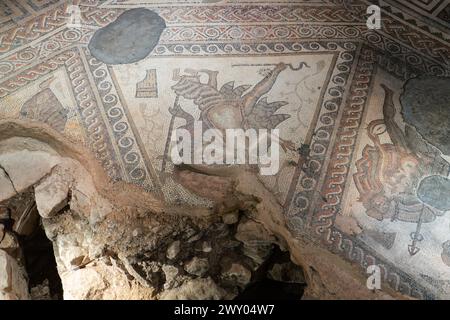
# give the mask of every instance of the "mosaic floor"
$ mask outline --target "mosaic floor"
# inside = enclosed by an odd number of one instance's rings
[[[84,0],[71,2],[54,0],[0,0],[0,119],[24,119],[45,123],[74,141],[89,146],[112,178],[138,184],[169,202],[208,205],[208,201],[186,190],[172,179],[173,166],[169,158],[170,137],[173,130],[193,120],[209,121],[210,128],[237,128],[243,121],[231,106],[245,105],[251,112],[253,124],[259,128],[280,128],[280,138],[290,147],[282,149],[280,169],[275,176],[261,176],[262,181],[284,207],[287,224],[294,235],[307,234],[318,239],[331,251],[361,266],[362,274],[369,265],[380,265],[384,281],[399,292],[423,299],[450,297],[450,218],[449,214],[450,124],[450,0],[388,0],[380,1],[348,0],[202,0]],[[366,9],[372,3],[382,8],[382,30],[368,30]]]

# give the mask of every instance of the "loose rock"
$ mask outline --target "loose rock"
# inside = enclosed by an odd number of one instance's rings
[[[226,295],[226,291],[220,287],[209,277],[207,278],[199,278],[190,280],[185,282],[179,287],[174,289],[168,290],[161,294],[160,299],[163,300],[218,300],[223,299]]]
[[[200,277],[204,275],[208,271],[209,267],[209,263],[207,259],[195,257],[186,263],[184,268],[186,272]]]
[[[243,288],[250,282],[252,275],[251,271],[250,271],[242,265],[238,263],[232,263],[230,267],[222,273],[222,278],[226,281],[230,283],[232,283],[242,288]]]
[[[179,273],[179,271],[177,267],[170,265],[163,265],[162,267],[163,273],[164,271],[166,281],[164,285],[164,288],[165,290],[170,289],[174,287],[176,283],[176,278]]]
[[[168,248],[167,250],[166,257],[169,259],[175,259],[179,253],[180,251],[180,241],[177,240],[172,243],[171,244]]]
[[[202,244],[202,251],[206,253],[208,253],[212,251],[212,247],[210,242],[206,241],[205,240]]]
[[[35,196],[37,208],[40,215],[44,218],[48,218],[53,216],[66,206],[68,202],[69,184],[67,181],[67,179],[60,175],[55,173],[51,175],[42,181],[39,185],[35,186]]]
[[[231,225],[237,223],[239,220],[239,213],[237,212],[231,212],[233,213],[228,213],[223,215],[222,218],[223,222],[226,224]]]

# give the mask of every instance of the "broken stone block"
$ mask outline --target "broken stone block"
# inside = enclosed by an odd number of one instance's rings
[[[120,15],[116,20],[105,27],[96,31],[89,44],[89,49],[93,56],[104,63],[111,64],[124,64],[136,62],[146,57],[153,49],[157,44],[162,33],[166,26],[164,19],[159,16],[156,12],[146,9],[140,8],[136,8],[127,11]]]
[[[0,202],[7,200],[14,196],[16,193],[11,181],[8,177],[6,173],[0,168]]]
[[[447,241],[442,244],[442,250],[441,257],[443,262],[448,266],[450,266],[450,241]]]
[[[49,174],[54,166],[58,164],[58,157],[42,151],[37,151],[22,150],[8,153],[4,153],[0,155],[0,164],[9,177],[17,192],[21,192],[33,185],[48,174]]]
[[[206,273],[209,269],[209,263],[207,259],[205,258],[201,258],[195,257],[190,260],[190,261],[186,263],[184,267],[185,271],[189,273],[200,277],[206,274]]]
[[[35,197],[38,211],[40,215],[44,218],[48,218],[53,216],[56,214],[66,206],[68,202],[69,186],[69,182],[65,180],[65,178],[59,174],[56,173],[51,175],[46,178],[34,188],[35,190]]]
[[[11,233],[7,231],[3,231],[3,236],[2,233],[1,226],[0,228],[0,237],[1,235],[0,242],[0,249],[2,249],[6,251],[10,250],[14,250],[19,248],[19,244],[15,236]]]

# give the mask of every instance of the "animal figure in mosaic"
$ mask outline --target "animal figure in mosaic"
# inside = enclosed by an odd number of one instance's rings
[[[448,175],[450,166],[441,156],[439,151],[422,139],[413,127],[406,125],[404,133],[394,119],[396,112],[393,100],[393,91],[382,84],[385,94],[385,101],[383,107],[383,119],[373,120],[368,126],[368,136],[374,145],[368,145],[363,149],[362,158],[356,162],[357,171],[353,178],[360,195],[359,200],[363,203],[367,215],[380,221],[387,219],[417,224],[417,231],[411,234],[412,243],[408,248],[411,255],[417,254],[418,250],[417,244],[424,239],[420,234],[421,224],[434,222],[437,216],[441,216],[446,212],[422,202],[417,196],[417,189],[421,181],[425,176],[434,175]],[[380,136],[386,132],[393,143],[382,143]]]
[[[178,81],[172,88],[178,97],[190,100],[200,109],[200,120],[204,123],[205,129],[217,129],[221,130],[241,128],[245,130],[250,128],[255,129],[274,129],[291,116],[287,114],[276,113],[280,108],[288,104],[286,101],[268,102],[266,95],[272,88],[281,72],[289,66],[283,63],[279,63],[258,83],[254,86],[248,85],[235,86],[233,81],[226,83],[218,90],[217,78],[218,72],[209,70],[186,70],[186,75],[179,76],[176,72],[173,78]],[[171,112],[174,115],[186,119],[186,128],[193,122],[193,117],[187,114],[182,110],[177,102]],[[292,142],[279,139],[280,143],[284,150],[295,150],[295,146]],[[208,82],[203,84],[200,80],[200,73],[208,74]],[[303,66],[302,63],[298,69]]]

